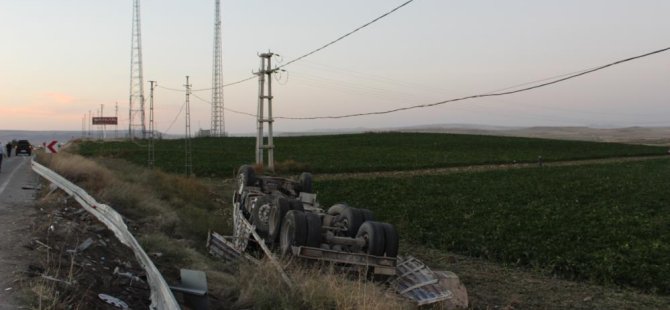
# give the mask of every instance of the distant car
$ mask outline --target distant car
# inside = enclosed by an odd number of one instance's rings
[[[16,155],[25,154],[29,156],[32,154],[32,146],[28,140],[18,140],[15,152]]]

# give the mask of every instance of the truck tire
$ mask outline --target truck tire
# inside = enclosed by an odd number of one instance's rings
[[[384,227],[379,222],[369,221],[362,224],[359,229],[356,235],[356,238],[361,238],[365,239],[365,246],[361,250],[366,253],[370,255],[379,256],[383,256],[384,253],[385,241]]]
[[[375,221],[374,213],[371,210],[367,209],[359,209],[363,216],[365,222],[366,221]]]
[[[343,208],[341,212],[337,221],[343,224],[343,226],[347,229],[345,234],[350,237],[355,237],[358,231],[360,226],[363,224],[364,220],[363,214],[359,210],[355,208],[347,207],[348,208]]]
[[[386,223],[381,223],[384,231],[385,241],[385,256],[390,257],[397,257],[399,245],[399,236],[396,229],[392,224]]]
[[[256,178],[255,171],[253,167],[248,165],[242,165],[238,170],[238,186],[253,186],[256,182]]]
[[[300,192],[311,193],[313,192],[312,183],[312,174],[308,172],[302,172],[298,180],[300,187]]]
[[[290,210],[295,210],[299,211],[304,212],[304,207],[301,201],[297,199],[291,199],[290,201],[289,199]]]
[[[270,210],[269,222],[268,229],[268,237],[271,242],[277,242],[279,237],[282,221],[285,215],[290,209],[289,201],[283,197],[276,197],[275,201]]]
[[[307,235],[306,246],[311,247],[320,247],[322,239],[322,231],[321,229],[322,225],[321,218],[316,213],[305,213],[305,216],[307,224]]]
[[[303,246],[306,242],[307,224],[306,222],[305,213],[300,211],[290,210],[286,214],[282,222],[280,236],[280,253],[284,256],[291,254],[291,246]]]
[[[336,216],[341,214],[343,209],[345,208],[349,208],[349,206],[345,203],[337,203],[330,207],[327,211],[327,213],[331,215]]]
[[[264,234],[267,234],[269,230],[269,220],[272,203],[268,196],[260,196],[256,201],[251,212],[251,221],[258,231]]]

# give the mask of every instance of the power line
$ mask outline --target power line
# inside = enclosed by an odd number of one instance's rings
[[[255,114],[239,111],[232,109],[224,107],[224,110],[234,113],[238,114],[245,115],[253,117],[257,117],[256,116]],[[195,94],[192,94],[190,95],[208,104],[211,104],[211,102],[204,99]]]
[[[276,69],[280,69],[305,58],[326,48],[338,42],[360,30],[367,27],[372,24],[382,19],[414,1],[415,0],[409,0],[376,18],[365,24],[329,42],[322,46],[303,55],[291,60],[284,64],[277,67]],[[223,85],[223,87],[231,86],[245,82],[256,78],[255,75],[244,79],[229,83]],[[211,90],[214,88],[204,88],[200,89],[195,89],[190,91],[204,91]],[[165,88],[164,86],[163,88],[175,91],[178,89]]]
[[[287,66],[302,59],[307,57],[328,47],[364,28],[380,20],[396,11],[414,1],[415,0],[409,0],[402,4],[389,11],[367,23],[349,32],[326,44],[316,49],[294,59],[276,68],[282,68]]]
[[[186,90],[183,89],[179,89],[166,87],[161,85],[155,85],[159,88],[161,88],[167,90],[176,91],[181,92]]]
[[[184,108],[185,104],[184,102],[181,107],[178,113],[173,120],[169,126],[164,132],[167,133],[171,128],[174,124],[181,114]]]
[[[406,107],[380,111],[331,116],[296,117],[286,117],[276,116],[275,119],[302,120],[329,119],[337,119],[355,117],[359,116],[387,114],[402,111],[414,109],[431,107],[453,102],[471,99],[488,97],[501,96],[524,92],[543,87],[555,84],[604,69],[616,65],[656,54],[670,50],[670,46],[662,49],[636,56],[617,61],[604,65],[576,73],[569,76],[541,84],[510,91],[502,92],[492,92],[445,100],[428,104],[423,104]],[[510,87],[502,89],[509,89]]]
[[[238,81],[225,84],[222,85],[222,87],[225,87],[234,85],[242,83],[256,78],[256,76],[252,76]],[[157,86],[166,90],[174,91],[178,91],[180,92],[185,91],[182,89],[172,88],[161,86]],[[192,89],[191,92],[195,92],[212,90],[213,88],[209,87],[211,88]]]

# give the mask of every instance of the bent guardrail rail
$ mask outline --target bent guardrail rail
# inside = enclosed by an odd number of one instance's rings
[[[79,204],[112,231],[120,242],[132,249],[139,263],[144,267],[147,277],[147,281],[151,289],[151,309],[180,309],[179,305],[166,282],[151,260],[134,237],[128,230],[126,225],[121,216],[114,209],[107,205],[99,203],[84,190],[63,177],[32,159],[31,164],[33,171],[34,171],[76,199]]]

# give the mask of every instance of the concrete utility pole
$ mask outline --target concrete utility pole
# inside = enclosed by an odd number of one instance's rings
[[[192,154],[190,136],[191,136],[190,113],[190,100],[191,86],[189,83],[189,76],[186,76],[186,84],[184,85],[186,89],[185,102],[185,172],[187,177],[192,174]]]
[[[103,140],[106,139],[106,126],[103,121],[102,128],[102,138]],[[104,117],[104,104],[101,104],[100,115],[100,117]]]
[[[154,134],[154,88],[158,84],[154,81],[149,81],[150,85],[150,104],[149,123],[148,140],[149,138],[148,145],[148,165],[149,169],[154,168],[155,155]]]
[[[115,127],[115,138],[118,138],[118,122],[119,124],[118,115],[118,100],[115,104],[115,116],[117,120]]]
[[[259,78],[259,91],[257,114],[257,126],[256,149],[256,164],[264,167],[264,150],[267,149],[268,157],[268,166],[269,170],[274,172],[274,162],[273,125],[274,120],[272,116],[272,100],[271,75],[277,71],[277,69],[272,69],[271,64],[271,59],[274,54],[270,52],[259,55],[261,61],[259,71],[255,73]],[[264,123],[268,123],[268,130],[267,143],[265,142],[264,133]],[[264,118],[264,110],[265,102],[267,102],[267,118]],[[265,86],[267,80],[267,90]]]
[[[86,127],[85,126],[86,115],[85,112],[82,118],[82,128],[81,137],[84,138],[85,136],[85,131]]]
[[[91,131],[92,119],[92,112],[93,111],[89,110],[88,117],[88,136],[90,139],[91,135]]]

